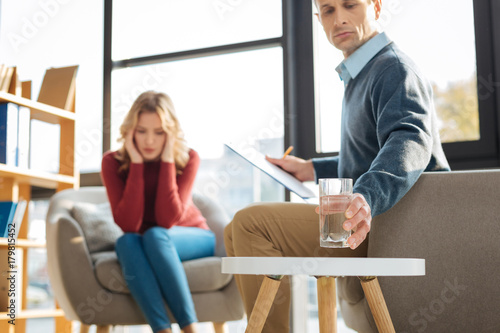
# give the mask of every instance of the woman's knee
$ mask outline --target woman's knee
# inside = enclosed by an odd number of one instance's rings
[[[141,239],[140,241],[141,236],[139,234],[133,233],[124,233],[123,235],[118,238],[115,244],[115,252],[119,252],[125,249],[134,248],[140,245]]]
[[[143,246],[145,251],[150,254],[155,253],[161,249],[162,251],[167,248],[175,247],[174,243],[169,233],[169,229],[164,228],[162,227],[156,226],[147,230],[143,235]]]
[[[158,226],[157,226],[149,228],[147,231],[144,232],[143,237],[144,240],[149,242],[153,242],[158,240],[167,241],[165,240],[170,241],[170,238],[168,233],[168,229]]]

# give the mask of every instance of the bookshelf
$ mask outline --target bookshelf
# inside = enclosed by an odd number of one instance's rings
[[[59,172],[55,174],[34,169],[21,168],[9,165],[0,164],[0,200],[13,201],[25,200],[30,202],[31,196],[31,187],[36,186],[60,191],[66,189],[79,187],[79,175],[74,163],[75,127],[74,93],[71,97],[72,101],[67,110],[34,101],[29,98],[31,91],[30,85],[24,82],[21,91],[23,96],[16,95],[17,91],[5,92],[0,91],[0,103],[10,102],[30,109],[30,118],[53,124],[60,124]],[[27,302],[26,292],[28,285],[28,252],[30,248],[45,248],[45,242],[37,242],[27,239],[29,219],[27,208],[18,236],[14,245],[17,255],[16,262],[17,266],[15,276],[19,284],[16,288],[16,294],[20,295],[16,301],[19,307],[15,314],[15,325],[10,324],[9,312],[5,312],[5,308],[0,310],[0,333],[26,333],[26,320],[34,318],[54,318],[56,333],[68,333],[72,331],[72,323],[65,318],[62,310],[56,305],[54,309],[32,310],[26,308]],[[12,244],[7,238],[0,238],[0,267],[7,267],[7,251]],[[0,303],[7,304],[12,301],[2,289],[0,296]],[[9,281],[2,277],[0,287],[4,287]]]

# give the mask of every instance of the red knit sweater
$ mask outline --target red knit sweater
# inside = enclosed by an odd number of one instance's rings
[[[160,161],[140,163],[131,163],[128,172],[117,172],[121,164],[115,157],[117,152],[107,152],[103,155],[101,176],[107,192],[115,222],[125,232],[141,233],[154,226],[169,228],[175,225],[179,226],[198,227],[204,229],[209,229],[203,216],[192,202],[191,193],[200,160],[198,154],[193,150],[189,150],[189,160],[181,175],[176,175],[175,164]]]

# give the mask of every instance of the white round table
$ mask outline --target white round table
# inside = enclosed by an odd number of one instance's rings
[[[290,257],[224,257],[222,261],[222,273],[262,275],[266,276],[263,281],[254,308],[260,311],[253,311],[249,319],[246,332],[257,333],[261,332],[283,275],[309,275],[318,277],[318,306],[320,329],[320,333],[336,333],[336,300],[335,277],[344,276],[358,276],[360,280],[379,332],[395,332],[389,313],[376,276],[420,276],[425,275],[425,259],[403,258],[356,258]]]

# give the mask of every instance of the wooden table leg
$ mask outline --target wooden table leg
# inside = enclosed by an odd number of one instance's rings
[[[87,325],[83,323],[80,323],[80,333],[88,333],[90,329],[90,325]]]
[[[245,333],[261,333],[263,327],[267,318],[269,312],[272,305],[281,281],[282,276],[274,278],[266,276],[263,280],[255,303],[252,312],[248,321],[248,324]]]
[[[111,326],[109,325],[98,325],[96,329],[96,333],[109,333],[111,329]]]
[[[217,333],[229,333],[228,327],[226,323],[224,322],[213,322],[214,332]]]
[[[385,302],[377,277],[360,277],[361,283],[363,289],[378,330],[381,333],[396,333],[388,310]]]
[[[320,333],[337,333],[337,320],[336,297],[336,292],[335,277],[323,276],[317,279],[318,312],[319,322],[319,329]]]

